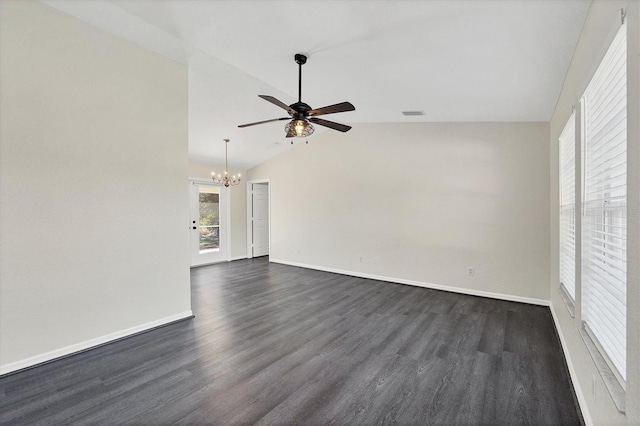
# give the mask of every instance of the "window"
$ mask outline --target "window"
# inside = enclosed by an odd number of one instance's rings
[[[627,271],[626,248],[627,237],[626,222],[627,194],[627,145],[626,118],[627,112],[626,85],[626,28],[623,24],[588,86],[583,97],[583,107],[584,127],[582,208],[583,212],[582,229],[582,300],[584,328],[623,387],[626,376],[626,281]]]
[[[575,114],[572,114],[567,123],[559,139],[560,189],[560,281],[563,290],[570,296],[572,302],[575,298],[575,186]]]

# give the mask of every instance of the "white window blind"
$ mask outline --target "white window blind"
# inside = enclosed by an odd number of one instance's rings
[[[575,114],[572,114],[560,136],[559,141],[560,191],[560,283],[573,300],[575,300]]]
[[[626,315],[627,237],[626,222],[627,194],[627,96],[626,59],[627,55],[626,28],[623,24],[584,94],[584,172],[582,200],[583,204],[583,220],[582,229],[583,253],[582,266],[583,312],[585,327],[623,386],[626,378]]]

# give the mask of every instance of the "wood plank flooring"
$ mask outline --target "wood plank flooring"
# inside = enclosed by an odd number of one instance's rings
[[[193,310],[197,317],[0,379],[0,425],[58,424],[366,424],[580,424],[582,420],[575,404],[563,356],[548,308],[393,284],[269,263],[266,257],[213,265],[192,270]]]

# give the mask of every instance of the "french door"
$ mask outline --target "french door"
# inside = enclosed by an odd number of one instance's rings
[[[190,225],[191,266],[195,266],[228,260],[227,234],[228,222],[227,208],[228,204],[228,189],[210,184],[194,181],[190,181],[191,218]]]

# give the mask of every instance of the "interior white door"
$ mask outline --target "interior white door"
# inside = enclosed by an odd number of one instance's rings
[[[252,238],[253,257],[265,256],[269,254],[269,192],[267,183],[252,184]]]
[[[190,226],[191,266],[195,266],[227,260],[226,233],[226,225],[227,221],[226,208],[228,200],[228,188],[194,182],[190,182],[191,216]]]

